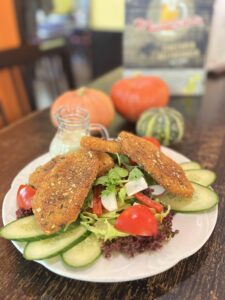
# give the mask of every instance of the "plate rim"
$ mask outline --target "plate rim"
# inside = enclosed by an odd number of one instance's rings
[[[209,211],[214,211],[214,218],[209,231],[207,233],[203,241],[192,250],[179,257],[178,259],[170,260],[170,263],[163,268],[163,270],[160,270],[148,275],[146,271],[145,275],[139,274],[141,275],[130,274],[128,278],[120,279],[118,280],[106,277],[102,278],[90,279],[87,274],[81,275],[74,273],[76,276],[69,276],[65,271],[67,267],[62,271],[58,272],[58,270],[54,270],[54,266],[53,269],[50,263],[50,266],[47,260],[37,260],[33,261],[43,266],[50,271],[55,274],[71,279],[79,280],[87,282],[106,283],[124,282],[138,280],[154,276],[159,274],[165,272],[173,267],[182,260],[191,256],[201,249],[209,239],[215,227],[217,221],[218,215],[218,205],[217,205]],[[4,225],[7,224],[6,220],[7,202],[5,201],[10,192],[12,192],[16,180],[23,171],[31,165],[40,160],[44,160],[51,157],[48,152],[39,156],[30,162],[21,169],[14,178],[8,191],[5,195],[3,200],[2,209],[2,220]],[[186,162],[190,161],[190,159],[184,155],[172,149],[167,147],[161,146],[163,152],[170,153],[180,156]],[[21,245],[22,244],[15,241],[11,241],[18,251],[22,254]],[[204,212],[206,215],[208,212]],[[182,214],[176,213],[182,215]]]

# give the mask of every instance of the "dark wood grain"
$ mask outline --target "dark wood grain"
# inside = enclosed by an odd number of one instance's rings
[[[186,119],[186,131],[184,140],[174,148],[204,166],[216,171],[218,177],[214,186],[220,197],[218,221],[215,230],[204,246],[195,254],[179,263],[171,269],[156,276],[132,282],[105,284],[90,283],[67,279],[54,274],[36,263],[25,261],[20,254],[9,241],[0,240],[0,299],[41,299],[45,300],[58,299],[124,299],[128,300],[135,299],[154,299],[203,300],[207,299],[214,300],[225,300],[225,290],[224,286],[225,278],[225,233],[224,229],[225,225],[225,171],[225,77],[207,80],[205,97],[199,98],[180,98],[172,99],[171,105],[182,111]],[[1,174],[0,179],[0,201],[2,202],[5,194],[10,187],[11,182],[19,170],[34,158],[47,151],[55,130],[49,122],[49,111],[45,110],[31,115],[12,126],[0,131]],[[108,91],[114,81],[121,76],[121,68],[116,71],[92,83],[92,86]],[[125,128],[133,131],[135,127],[117,115],[116,121],[110,128],[111,135],[115,136],[118,131]]]

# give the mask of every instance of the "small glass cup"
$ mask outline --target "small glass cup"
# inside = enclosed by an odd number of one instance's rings
[[[87,135],[91,135],[92,132],[99,132],[103,138],[108,139],[109,135],[106,128],[100,124],[90,124],[90,119],[88,110],[82,108],[78,106],[71,105],[60,107],[55,116],[58,124],[58,129],[50,145],[49,151],[51,156],[61,155],[69,152],[74,151],[80,148],[80,141],[83,136]]]

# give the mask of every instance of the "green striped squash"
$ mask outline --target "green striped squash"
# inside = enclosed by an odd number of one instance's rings
[[[161,144],[166,146],[172,144],[178,143],[182,139],[184,132],[184,121],[183,117],[180,112],[172,108],[168,107],[162,108],[155,108],[145,111],[140,117],[137,122],[136,126],[136,130],[137,134],[141,136],[145,136],[154,137],[159,140]]]

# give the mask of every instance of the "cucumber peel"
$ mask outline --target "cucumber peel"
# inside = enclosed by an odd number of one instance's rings
[[[202,169],[197,170],[197,169],[195,170],[186,170],[185,172],[186,176],[189,180],[190,181],[204,186],[208,186],[212,184],[213,184],[216,179],[216,175],[213,171]]]
[[[186,170],[194,170],[201,169],[201,165],[199,163],[192,161],[188,162],[182,163],[180,164],[181,168],[185,171]]]
[[[78,244],[66,251],[61,254],[62,259],[65,264],[71,267],[77,268],[86,267],[95,262],[101,254],[101,249],[100,244],[98,240],[94,234],[92,234],[88,236],[88,237]]]
[[[57,255],[67,250],[83,240],[83,239],[87,237],[88,233],[86,228],[81,225],[79,225],[74,228],[70,230],[53,237],[37,241],[28,242],[24,249],[23,255],[25,259],[30,260],[39,260],[52,257]]]
[[[9,240],[22,241],[29,241],[42,239],[50,237],[44,233],[36,221],[34,216],[32,215],[33,216],[28,216],[11,222],[9,223],[0,230],[0,237],[2,237]]]
[[[194,190],[192,197],[188,197],[176,196],[169,193],[166,193],[159,197],[159,199],[162,203],[166,205],[170,205],[171,209],[174,211],[184,213],[192,213],[205,211],[217,205],[218,201],[218,196],[211,188],[205,187],[196,183],[192,183]]]

